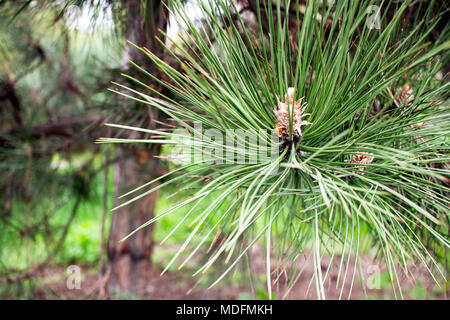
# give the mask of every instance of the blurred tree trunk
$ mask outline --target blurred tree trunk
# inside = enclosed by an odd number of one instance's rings
[[[152,227],[147,227],[123,242],[118,241],[154,216],[154,209],[158,195],[154,193],[112,213],[111,226],[108,242],[108,268],[110,273],[107,284],[107,290],[109,297],[114,298],[131,296],[144,296],[145,288],[149,281],[152,249],[153,249]],[[160,0],[147,1],[131,0],[132,1],[122,1],[127,10],[127,26],[126,39],[139,46],[144,46],[162,58],[163,48],[155,39],[158,29],[166,30],[167,21],[167,11]],[[126,148],[125,144],[115,148],[121,155],[121,160],[115,164],[115,198],[147,182],[160,174],[159,162],[152,156],[159,153],[159,147],[155,146],[137,149],[136,147]],[[157,72],[154,66],[150,65],[148,57],[131,45],[126,42],[123,54],[123,70],[127,73],[133,73],[128,60],[135,62],[151,73]],[[135,106],[125,105],[123,109],[132,109],[132,114],[139,114],[138,124],[132,122],[131,125],[152,127],[152,119],[161,119],[162,115],[156,110],[149,109],[148,105],[139,105]],[[144,82],[148,84],[151,79],[147,77]],[[126,83],[129,87],[134,84]],[[156,84],[149,84],[157,88]],[[142,86],[138,90],[142,91]]]

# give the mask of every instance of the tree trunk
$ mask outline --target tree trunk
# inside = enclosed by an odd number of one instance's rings
[[[145,288],[149,281],[149,270],[151,266],[151,255],[153,247],[152,227],[147,227],[141,230],[124,242],[120,242],[121,239],[154,216],[154,209],[157,198],[157,193],[153,193],[139,200],[112,213],[111,226],[108,242],[108,267],[110,273],[106,288],[110,298],[141,296],[145,295]],[[163,50],[154,38],[157,33],[158,28],[165,30],[167,22],[167,13],[161,1],[145,1],[133,0],[122,2],[127,9],[127,30],[126,39],[139,46],[144,46],[159,56],[163,55]],[[115,166],[115,198],[153,179],[159,175],[159,164],[152,156],[159,153],[159,147],[151,147],[138,149],[133,145],[131,150],[122,145],[115,149],[124,156]],[[127,73],[131,73],[129,59],[151,72],[153,67],[148,65],[149,59],[134,47],[126,43],[123,54],[123,68]],[[141,114],[138,126],[152,126],[151,119],[161,119],[161,114],[155,110],[150,110],[148,105],[136,105],[132,110]],[[148,83],[150,79],[146,78],[144,82]],[[125,106],[129,111],[130,106]]]
[[[143,296],[145,293],[145,287],[149,280],[149,270],[151,266],[151,255],[153,247],[152,233],[153,227],[151,226],[144,228],[125,241],[120,242],[121,239],[153,217],[154,208],[158,196],[156,192],[113,213],[111,227],[108,243],[108,255],[109,265],[111,269],[107,288],[109,296],[114,298],[125,297],[130,294],[134,296]],[[115,174],[116,194],[123,194],[132,187],[136,187],[144,182],[152,179],[152,166],[147,163],[141,163],[132,158],[128,158],[118,162],[115,167]]]

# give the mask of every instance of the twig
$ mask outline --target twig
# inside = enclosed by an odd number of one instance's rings
[[[52,253],[48,255],[46,259],[41,263],[39,263],[30,268],[25,274],[18,276],[14,278],[8,277],[4,277],[3,280],[8,283],[13,283],[20,282],[27,279],[31,278],[35,273],[42,269],[54,258],[61,248],[63,244],[67,234],[69,228],[78,210],[79,205],[81,201],[81,197],[77,196],[75,203],[72,209],[71,214],[64,227],[63,233],[62,233],[56,246]]]
[[[103,206],[103,210],[101,224],[100,239],[99,276],[99,293],[101,298],[105,297],[106,293],[104,288],[105,282],[101,281],[104,277],[105,269],[104,255],[105,247],[105,218],[107,213],[108,207],[108,181],[109,173],[110,151],[110,146],[108,146],[105,151],[105,155],[104,178],[104,183]]]

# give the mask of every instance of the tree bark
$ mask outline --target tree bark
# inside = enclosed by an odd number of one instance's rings
[[[131,294],[133,296],[144,296],[146,284],[149,282],[149,272],[151,265],[151,256],[153,249],[153,240],[152,236],[153,226],[146,227],[125,241],[120,242],[121,239],[153,217],[154,208],[159,194],[155,192],[142,199],[131,204],[113,213],[109,238],[108,243],[108,253],[109,265],[111,269],[109,280],[107,286],[109,296],[113,298],[127,297]],[[118,162],[115,166],[115,176],[116,194],[123,194],[127,191],[129,191],[131,186],[135,187],[151,179],[153,175],[152,168],[155,164],[147,163],[141,163],[132,157]]]
[[[119,241],[154,216],[154,209],[158,197],[157,193],[153,193],[139,200],[112,213],[111,226],[107,247],[109,276],[106,288],[110,298],[125,298],[145,295],[145,288],[150,280],[151,256],[153,249],[152,226],[144,228],[125,241]],[[147,1],[131,0],[133,1],[122,1],[127,10],[127,30],[126,39],[139,46],[144,46],[162,58],[163,49],[155,39],[158,29],[166,30],[167,12],[161,1],[151,0]],[[160,171],[158,161],[152,156],[159,153],[159,147],[139,148],[133,145],[130,150],[120,145],[118,152],[127,156],[115,165],[115,198],[157,177]],[[126,43],[123,54],[123,69],[131,73],[129,59],[150,72],[157,72],[149,65],[149,59],[132,45]],[[155,110],[150,110],[148,105],[138,105],[133,107],[141,116],[139,120],[140,126],[152,126],[151,118],[161,119],[162,115]],[[148,83],[150,79],[146,78],[144,82]]]

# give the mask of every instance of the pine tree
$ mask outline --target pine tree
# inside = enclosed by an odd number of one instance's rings
[[[101,139],[103,143],[145,143],[166,145],[169,151],[178,149],[188,153],[182,164],[169,173],[125,194],[128,199],[116,208],[121,208],[169,185],[175,185],[186,198],[171,209],[144,223],[125,238],[134,237],[146,227],[178,209],[184,210],[178,224],[168,236],[189,220],[194,229],[172,260],[166,264],[166,270],[189,249],[181,267],[216,238],[216,248],[195,274],[204,273],[219,261],[224,261],[226,268],[211,285],[218,283],[232,270],[254,244],[262,241],[266,248],[268,296],[281,268],[271,268],[271,260],[289,266],[291,286],[301,275],[302,267],[296,257],[305,254],[313,261],[315,271],[312,279],[318,298],[325,298],[324,284],[331,268],[339,268],[339,279],[352,278],[351,283],[364,274],[348,274],[350,256],[354,256],[355,272],[360,264],[359,253],[369,247],[385,262],[395,296],[403,297],[398,273],[409,274],[412,261],[422,263],[439,285],[447,282],[449,166],[449,131],[448,84],[441,70],[448,64],[450,46],[448,22],[442,23],[442,4],[435,1],[404,2],[381,1],[337,1],[277,2],[207,0],[198,2],[203,15],[201,25],[186,11],[183,2],[172,1],[173,10],[188,29],[186,37],[171,40],[170,46],[161,41],[184,69],[177,70],[146,48],[137,46],[167,77],[162,79],[136,64],[143,74],[170,92],[170,96],[129,75],[141,87],[137,89],[118,84],[120,95],[159,110],[175,121],[179,129],[171,132],[117,123],[108,126],[148,134],[144,139]],[[267,146],[275,147],[276,153],[267,154]],[[332,257],[324,267],[324,254]],[[253,12],[253,19],[243,16]]]

